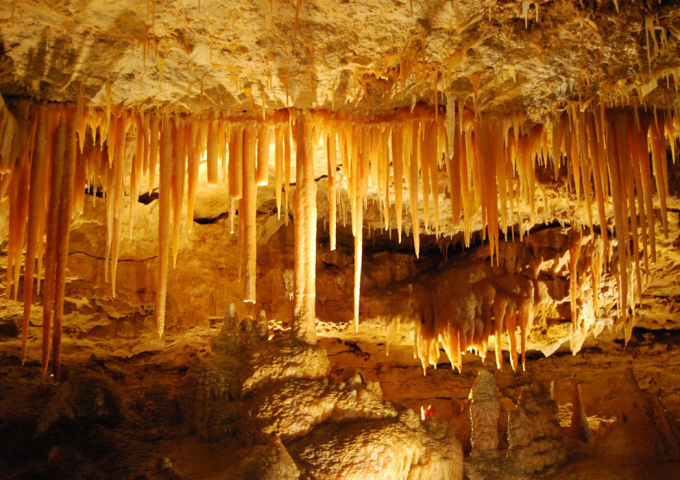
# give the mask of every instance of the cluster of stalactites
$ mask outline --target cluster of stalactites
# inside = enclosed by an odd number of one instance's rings
[[[404,317],[390,318],[387,323],[387,355],[394,338],[399,334],[409,334],[412,327],[414,337],[413,356],[420,359],[424,374],[429,366],[437,367],[442,347],[452,366],[462,372],[464,355],[469,352],[486,359],[490,345],[494,345],[496,365],[500,371],[503,365],[503,344],[509,353],[510,368],[516,371],[520,364],[525,370],[527,344],[535,319],[548,313],[552,304],[546,283],[539,279],[544,260],[543,253],[534,251],[533,257],[523,257],[524,243],[501,241],[500,266],[493,269],[486,265],[454,264],[451,271],[444,271],[437,279],[412,289],[412,313]],[[585,317],[583,309],[579,306],[584,304],[584,292],[591,290],[593,312],[599,312],[599,295],[602,275],[612,256],[606,254],[602,237],[598,235],[582,235],[578,229],[570,229],[563,263],[558,262],[556,271],[567,265],[570,279],[570,302],[572,309],[573,332],[571,345],[574,354],[579,351],[587,334],[596,321]]]
[[[200,162],[207,163],[207,182],[228,184],[232,233],[236,207],[240,212],[239,232],[243,245],[241,251],[245,301],[255,302],[256,188],[268,182],[270,143],[275,142],[277,187],[285,174],[286,206],[290,180],[291,133],[288,115],[278,114],[263,122],[250,119],[227,120],[218,116],[197,119],[176,115],[148,113],[109,106],[104,110],[86,108],[80,97],[76,107],[47,105],[20,100],[13,114],[1,103],[0,198],[9,197],[10,211],[6,296],[17,300],[23,249],[25,279],[22,354],[26,360],[28,332],[35,278],[39,292],[44,257],[44,269],[43,376],[47,371],[50,348],[53,355],[53,368],[58,370],[69,231],[72,216],[83,213],[86,194],[90,194],[94,203],[98,193],[106,198],[107,228],[105,275],[115,297],[117,268],[124,217],[128,218],[129,236],[133,231],[134,211],[144,180],[150,190],[157,186],[159,195],[157,302],[158,333],[162,336],[165,326],[165,299],[168,265],[176,265],[183,208],[187,206],[188,228],[191,232]],[[129,209],[124,208],[124,195],[130,196]],[[51,325],[54,325],[52,347],[49,342]]]
[[[664,237],[668,235],[667,203],[668,187],[667,156],[667,139],[674,162],[676,137],[679,128],[678,117],[674,115],[643,114],[636,109],[615,110],[607,112],[602,105],[599,110],[582,111],[574,106],[552,122],[552,159],[568,158],[568,175],[577,203],[577,211],[585,209],[587,225],[591,232],[598,226],[604,243],[604,256],[608,255],[610,249],[606,210],[610,203],[613,210],[613,230],[617,238],[614,271],[617,279],[619,312],[616,324],[624,328],[626,343],[629,339],[634,325],[635,307],[640,300],[651,266],[656,260],[656,232],[653,196],[657,191]],[[570,264],[573,330],[577,330],[579,326],[573,300],[577,282],[574,265],[579,259],[582,244],[575,242],[570,250],[571,258]],[[553,160],[554,166],[558,169],[562,162]]]
[[[583,111],[572,105],[565,112],[530,128],[524,135],[517,117],[478,116],[459,129],[449,128],[450,136],[449,174],[454,226],[462,213],[481,209],[484,233],[488,236],[492,262],[498,258],[499,232],[522,220],[516,211],[518,197],[523,191],[532,221],[535,214],[535,168],[537,164],[553,168],[556,179],[566,169],[570,197],[575,203],[568,264],[572,326],[572,350],[575,354],[581,347],[591,324],[578,307],[586,280],[590,281],[594,313],[598,312],[600,281],[605,270],[611,271],[617,282],[618,313],[615,325],[623,328],[626,343],[630,338],[635,321],[635,310],[656,257],[654,193],[658,194],[663,233],[668,234],[667,206],[668,182],[666,149],[667,141],[674,161],[677,132],[680,126],[676,115],[643,114],[635,109]],[[541,302],[532,298],[536,286],[505,292],[497,286],[482,282],[456,305],[457,292],[439,295],[430,308],[420,309],[420,317],[414,320],[414,355],[421,359],[423,369],[438,362],[440,344],[444,348],[453,366],[462,369],[462,356],[468,350],[485,357],[490,337],[494,337],[498,369],[502,364],[502,335],[508,334],[511,366],[517,368],[517,329],[521,340],[521,354],[524,359],[526,338]],[[469,217],[463,214],[466,246],[469,242]],[[395,332],[401,320],[393,320],[387,336]],[[595,242],[593,235],[581,235],[584,230],[601,233]],[[611,229],[607,221],[608,206],[613,210]],[[616,241],[612,243],[610,230],[615,232]]]
[[[500,233],[514,238],[513,224],[524,225],[521,206],[528,206],[530,221],[536,213],[536,166],[567,167],[572,194],[579,204],[574,221],[585,207],[589,227],[593,229],[593,204],[607,245],[606,205],[611,201],[614,211],[614,228],[619,238],[632,238],[632,242],[617,241],[617,273],[620,311],[619,320],[629,337],[635,301],[640,297],[644,276],[655,257],[652,177],[660,199],[663,224],[666,231],[667,168],[665,159],[666,137],[674,149],[678,115],[648,115],[633,109],[610,112],[572,108],[558,116],[527,127],[523,117],[474,114],[451,101],[448,114],[419,107],[390,116],[369,119],[318,111],[304,114],[312,126],[307,138],[317,146],[324,146],[327,158],[331,250],[335,247],[336,205],[344,200],[336,193],[339,178],[346,182],[355,244],[355,283],[354,316],[358,326],[364,208],[369,194],[378,196],[384,212],[384,228],[389,228],[392,217],[401,242],[405,209],[410,211],[415,253],[419,254],[421,227],[440,235],[439,177],[448,174],[453,226],[463,228],[466,246],[470,244],[473,216],[481,214],[483,237],[489,239],[492,262],[497,261]],[[46,270],[53,252],[57,282],[62,282],[66,256],[57,239],[67,237],[71,215],[82,212],[86,192],[102,191],[107,203],[106,276],[114,288],[124,214],[132,232],[134,208],[143,180],[159,191],[159,259],[157,287],[157,318],[159,335],[164,331],[168,264],[177,262],[183,205],[187,206],[188,230],[192,226],[194,200],[201,161],[207,164],[207,181],[227,183],[230,200],[230,230],[234,232],[237,211],[245,302],[256,301],[256,190],[270,177],[269,166],[273,157],[277,210],[287,221],[297,115],[284,110],[264,118],[237,118],[216,114],[185,116],[130,110],[108,104],[103,110],[86,107],[80,94],[75,108],[46,106],[21,101],[13,114],[2,104],[0,151],[0,197],[10,195],[10,234],[7,288],[16,298],[22,251],[26,247],[26,283],[32,285],[32,275],[40,277],[43,245],[47,245]],[[61,207],[43,214],[57,188],[70,193],[59,195]],[[73,143],[73,164],[52,161]],[[30,313],[31,293],[27,293],[24,323],[24,346]],[[125,193],[131,198],[129,212],[122,211]],[[578,247],[572,253],[578,259]]]

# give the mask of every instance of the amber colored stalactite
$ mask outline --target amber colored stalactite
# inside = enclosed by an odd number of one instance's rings
[[[258,135],[257,126],[248,124],[245,128],[244,139],[243,178],[243,210],[240,216],[240,220],[243,224],[242,259],[244,270],[244,281],[243,302],[255,303],[256,299],[256,252],[257,240],[256,229],[257,225],[256,218],[257,205],[256,158],[256,144]]]
[[[317,217],[316,194],[316,184],[314,180],[314,158],[313,131],[315,127],[313,119],[306,113],[298,116],[295,126],[296,144],[296,186],[294,204],[295,235],[294,268],[295,296],[294,314],[292,330],[295,337],[304,342],[311,344],[316,343],[315,309],[316,295],[316,229]]]

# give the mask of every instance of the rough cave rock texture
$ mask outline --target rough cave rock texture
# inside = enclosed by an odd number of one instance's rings
[[[3,23],[1,92],[5,95],[25,95],[57,101],[74,101],[78,89],[83,88],[87,100],[102,107],[106,102],[105,83],[110,82],[115,104],[169,106],[175,109],[220,108],[238,110],[263,106],[269,109],[285,107],[343,109],[387,109],[422,100],[433,102],[434,72],[445,72],[437,87],[460,97],[472,96],[474,75],[479,75],[478,104],[487,110],[524,110],[540,116],[556,103],[588,97],[607,87],[624,93],[639,89],[659,105],[668,99],[668,91],[656,87],[652,73],[679,67],[676,51],[678,32],[671,21],[679,13],[676,2],[667,2],[645,9],[631,2],[519,1],[365,1],[342,3],[329,0],[305,0],[299,3],[261,0],[249,3],[184,0],[176,2],[151,1],[143,4],[131,0],[111,3],[59,3],[48,9],[38,2],[3,2],[0,13]],[[669,47],[648,52],[650,40],[646,35],[648,25],[666,29]],[[402,79],[398,72],[419,71],[419,79]]]
[[[462,479],[462,447],[447,425],[432,421],[424,427],[413,412],[383,401],[381,388],[377,382],[364,383],[360,375],[356,374],[345,382],[337,383],[329,379],[329,362],[323,349],[299,343],[286,334],[271,342],[257,334],[257,327],[247,318],[240,322],[230,316],[214,342],[215,356],[201,360],[187,372],[187,391],[183,413],[200,437],[208,440],[233,439],[248,443],[268,442],[265,450],[259,447],[249,455],[256,456],[272,450],[282,458],[278,468],[288,472],[291,461],[281,441],[288,443],[290,454],[302,471],[313,478],[362,478],[369,472],[380,478],[431,478]],[[254,458],[246,457],[239,468],[238,476],[254,467]],[[261,466],[263,476],[269,467],[265,464]],[[271,362],[261,362],[265,357]]]

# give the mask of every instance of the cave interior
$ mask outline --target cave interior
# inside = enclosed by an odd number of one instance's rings
[[[16,480],[66,478],[116,480],[365,479],[532,480],[680,478],[680,83],[680,2],[663,0],[128,0],[4,0],[0,12],[0,478]]]

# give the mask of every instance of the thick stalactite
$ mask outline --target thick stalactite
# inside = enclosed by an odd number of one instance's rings
[[[306,114],[301,114],[296,120],[295,126],[296,152],[296,191],[294,199],[295,237],[295,304],[292,330],[296,338],[313,345],[316,341],[315,311],[316,293],[316,234],[317,224],[316,187],[314,179],[314,154],[313,141],[316,129],[320,127]]]

